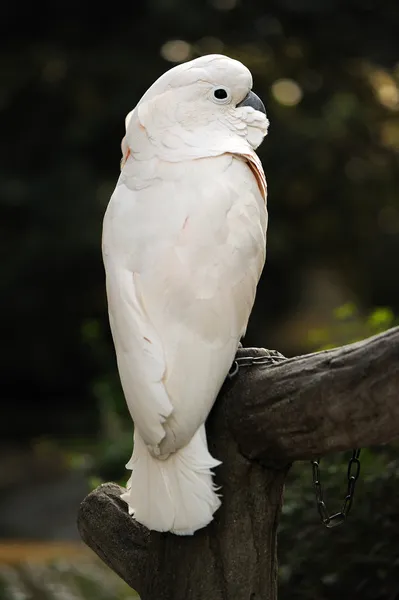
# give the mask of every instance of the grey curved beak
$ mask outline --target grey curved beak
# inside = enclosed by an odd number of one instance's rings
[[[253,92],[251,90],[247,95],[237,106],[238,107],[248,106],[253,108],[265,114],[266,114],[266,110],[264,105],[260,98]]]

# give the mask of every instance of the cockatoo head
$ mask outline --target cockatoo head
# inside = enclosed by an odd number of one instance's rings
[[[222,55],[207,55],[177,66],[164,73],[147,91],[136,106],[126,117],[126,135],[122,142],[123,165],[131,151],[139,154],[144,132],[151,145],[170,160],[179,160],[204,156],[212,156],[226,152],[243,151],[243,144],[252,150],[258,147],[267,133],[269,123],[263,103],[252,90],[252,76],[249,70],[240,62]]]

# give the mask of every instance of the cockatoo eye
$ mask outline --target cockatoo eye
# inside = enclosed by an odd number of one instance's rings
[[[214,101],[219,104],[225,104],[229,102],[231,98],[231,97],[230,93],[228,89],[222,86],[218,86],[213,89],[212,96]]]

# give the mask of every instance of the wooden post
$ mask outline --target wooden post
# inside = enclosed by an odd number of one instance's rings
[[[148,531],[128,516],[125,503],[120,500],[121,487],[111,484],[102,485],[86,497],[80,508],[78,524],[82,538],[109,566],[139,592],[142,600],[277,600],[276,532],[281,508],[284,483],[291,461],[315,458],[326,453],[388,442],[399,435],[399,327],[356,344],[292,359],[270,366],[257,366],[242,370],[234,381],[225,384],[206,425],[211,454],[224,462],[216,471],[216,480],[222,487],[223,503],[211,525],[187,538]],[[238,355],[260,356],[265,352],[259,349],[240,349]]]

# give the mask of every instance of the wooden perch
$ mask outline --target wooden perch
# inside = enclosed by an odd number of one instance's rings
[[[181,537],[148,531],[128,516],[126,505],[118,498],[122,490],[114,484],[101,485],[82,502],[78,518],[78,525],[83,539],[107,564],[140,593],[142,600],[275,600],[277,596],[276,534],[285,478],[292,461],[313,458],[326,453],[388,442],[399,435],[399,327],[362,342],[327,351],[289,359],[276,365],[242,368],[236,378],[224,385],[207,424],[210,453],[224,462],[216,471],[216,481],[222,486],[223,502],[212,524],[191,537]],[[266,352],[261,349],[239,349],[238,356],[261,356]]]
[[[244,455],[252,459],[262,459],[265,465],[284,464],[297,460],[310,459],[331,452],[386,443],[399,435],[399,326],[386,332],[363,341],[330,350],[293,358],[273,366],[252,368],[238,378],[234,386],[222,400],[229,405],[229,425]]]

